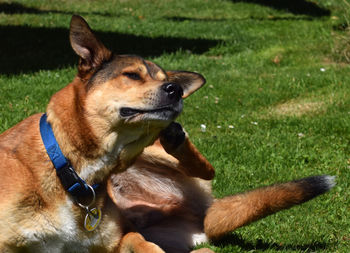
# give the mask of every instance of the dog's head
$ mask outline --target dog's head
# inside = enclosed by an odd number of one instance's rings
[[[110,52],[98,39],[93,33],[84,19],[79,16],[73,16],[71,21],[70,32],[70,41],[74,51],[80,56],[78,76],[86,82],[86,87],[89,91],[89,96],[96,102],[100,112],[105,114],[113,125],[117,124],[121,122],[128,123],[145,122],[163,127],[167,125],[176,118],[182,109],[182,99],[188,96],[198,89],[205,83],[205,79],[199,74],[191,72],[179,71],[165,71],[157,65],[138,56],[128,55],[116,55]]]
[[[157,65],[138,56],[128,55],[116,55],[109,51],[98,39],[93,33],[84,19],[79,16],[73,16],[71,21],[70,32],[70,41],[73,49],[80,57],[78,69],[79,71],[78,76],[86,83],[86,87],[88,94],[87,101],[90,97],[94,100],[99,111],[109,118],[108,121],[115,125],[121,122],[128,123],[145,122],[163,127],[167,125],[176,118],[182,109],[182,99],[188,96],[198,89],[205,83],[205,79],[199,74],[191,72],[179,71],[165,71]]]
[[[84,99],[83,104],[84,114],[97,136],[104,136],[113,132],[119,134],[118,140],[108,140],[109,144],[101,144],[110,146],[117,141],[123,146],[127,143],[131,143],[144,138],[143,142],[137,145],[143,147],[152,143],[162,129],[166,128],[182,111],[183,99],[198,89],[205,83],[205,79],[199,74],[185,71],[165,71],[157,65],[138,56],[128,55],[117,55],[108,50],[94,34],[84,19],[79,16],[72,16],[70,28],[70,40],[72,48],[80,58],[78,68],[79,87],[84,86]]]

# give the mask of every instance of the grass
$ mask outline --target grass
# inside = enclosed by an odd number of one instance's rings
[[[83,15],[108,47],[119,53],[135,53],[156,62],[165,68],[198,71],[206,77],[208,85],[186,100],[184,111],[179,120],[189,133],[193,141],[218,170],[213,185],[215,196],[221,197],[265,185],[318,174],[328,174],[337,176],[337,186],[329,193],[305,204],[277,214],[235,231],[220,241],[207,245],[217,252],[349,252],[350,248],[350,156],[350,78],[348,33],[349,2],[332,0],[320,1],[234,0],[152,1],[148,0],[112,1],[68,1],[29,0],[25,1],[0,1],[0,133],[31,114],[44,111],[51,94],[63,87],[73,79],[77,58],[69,47],[68,28],[71,15],[75,13]],[[201,131],[200,124],[206,124],[207,132]]]

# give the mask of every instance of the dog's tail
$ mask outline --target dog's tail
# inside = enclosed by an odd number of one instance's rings
[[[217,239],[229,232],[237,228],[248,224],[252,222],[279,211],[307,201],[331,189],[335,184],[335,177],[326,175],[314,176],[298,180],[280,184],[273,185],[253,190],[248,192],[235,195],[216,200],[208,210],[204,222],[204,230],[209,239]]]

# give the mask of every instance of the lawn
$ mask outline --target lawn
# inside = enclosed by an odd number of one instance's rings
[[[216,168],[217,173],[213,183],[214,196],[221,197],[261,186],[318,174],[328,174],[337,176],[337,185],[332,191],[305,204],[274,215],[235,231],[220,241],[208,245],[216,252],[350,252],[350,52],[350,14],[350,1],[344,0],[191,0],[119,0],[70,1],[29,0],[25,1],[0,1],[0,133],[31,114],[43,111],[51,95],[71,81],[75,75],[77,59],[69,45],[68,30],[71,14],[80,14],[86,19],[104,43],[115,52],[137,54],[154,61],[166,69],[197,71],[206,77],[208,84],[185,101],[184,111],[179,119],[190,135],[192,140]],[[205,133],[201,129],[201,123],[207,127]]]

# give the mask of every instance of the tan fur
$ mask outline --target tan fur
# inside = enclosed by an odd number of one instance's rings
[[[102,209],[102,221],[94,232],[87,232],[83,226],[86,213],[63,188],[43,144],[39,129],[39,121],[42,114],[33,115],[0,135],[0,172],[1,176],[0,187],[0,252],[163,252],[158,246],[145,241],[140,234],[126,234],[131,231],[129,224],[108,196],[106,191],[107,181],[111,173],[124,171],[148,145],[152,144],[158,137],[160,132],[168,126],[182,110],[182,96],[187,96],[206,82],[201,75],[190,72],[177,72],[175,82],[157,65],[136,56],[114,55],[97,39],[85,21],[80,16],[73,16],[71,23],[70,39],[73,49],[80,57],[77,75],[72,82],[52,96],[46,111],[47,117],[62,152],[80,176],[89,184],[99,183],[100,187],[96,193],[96,202],[93,206]],[[203,177],[209,177],[203,172]]]
[[[137,231],[141,233],[147,240],[155,243],[168,253],[174,252],[189,252],[191,247],[194,246],[192,236],[198,234],[203,234],[203,221],[207,208],[211,205],[212,201],[210,181],[192,177],[202,169],[204,177],[209,178],[214,175],[214,169],[210,164],[199,152],[187,138],[176,150],[167,147],[168,154],[158,140],[151,146],[146,148],[143,153],[139,156],[133,165],[124,172],[112,175],[108,185],[108,192],[125,217],[127,218]],[[185,169],[183,165],[189,166],[194,170]],[[194,174],[190,175],[193,170]],[[194,158],[191,160],[187,158]]]
[[[122,240],[120,244],[119,252],[121,253],[136,252],[145,252],[152,253],[163,252],[156,244],[150,243],[146,241],[145,240],[142,235],[138,233],[130,232],[125,235]]]
[[[167,144],[157,140],[152,146],[146,148],[133,164],[125,172],[112,175],[108,185],[108,192],[121,212],[134,227],[136,231],[140,232],[146,240],[157,244],[168,253],[187,253],[198,243],[204,242],[208,239],[218,239],[227,233],[252,222],[279,211],[307,201],[328,190],[333,186],[333,178],[329,176],[318,176],[265,187],[221,199],[214,199],[211,193],[210,181],[203,179],[205,174],[201,174],[201,179],[192,176],[198,176],[197,172],[205,172],[207,176],[214,175],[214,170],[208,161],[204,158],[187,137],[180,146],[174,149]],[[192,252],[212,252],[208,248]]]
[[[210,234],[210,238],[217,238],[223,235],[228,231],[232,231],[237,228],[247,224],[283,209],[288,208],[296,204],[301,203],[304,198],[306,193],[303,190],[299,185],[292,183],[285,183],[287,184],[272,186],[267,188],[263,188],[237,195],[224,198],[216,201],[207,212],[207,216],[204,222],[206,234]]]

